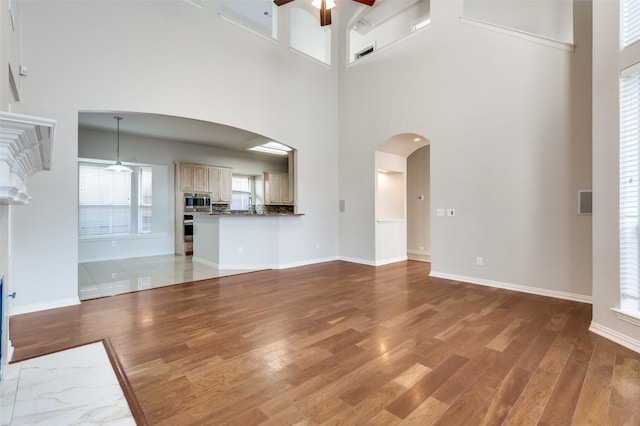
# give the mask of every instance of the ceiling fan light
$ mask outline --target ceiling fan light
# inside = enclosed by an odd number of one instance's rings
[[[335,1],[336,0],[324,0],[326,1],[325,8],[327,10],[331,9],[336,6]],[[312,3],[312,5],[318,9],[321,9],[322,5],[322,0],[313,0]]]

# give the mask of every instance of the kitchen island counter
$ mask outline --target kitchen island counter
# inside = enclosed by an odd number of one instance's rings
[[[300,243],[297,230],[302,226],[302,214],[279,214],[219,213],[215,214],[202,213],[194,215],[193,240],[193,261],[203,263],[222,269],[278,269],[290,264],[291,260],[281,258],[281,247],[289,247]]]

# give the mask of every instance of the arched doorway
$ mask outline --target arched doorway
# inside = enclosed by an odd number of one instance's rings
[[[425,175],[429,177],[429,160],[425,161],[424,152],[408,161],[409,156],[420,149],[429,145],[429,141],[423,136],[413,133],[402,133],[389,138],[378,147],[375,153],[375,265],[381,265],[406,260],[410,255],[415,258],[415,252],[423,252],[419,260],[428,260],[430,256],[429,239],[428,232],[424,235],[424,229],[429,229],[428,200],[428,182],[419,182]],[[413,238],[415,232],[420,232],[420,228],[423,233],[420,239]],[[413,196],[422,203],[414,203]],[[410,248],[407,244],[418,245]],[[409,175],[409,164],[412,170]],[[421,194],[414,194],[417,190]],[[407,237],[411,232],[411,238]]]

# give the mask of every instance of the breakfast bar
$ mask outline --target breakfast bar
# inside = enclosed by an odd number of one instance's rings
[[[210,265],[222,269],[278,269],[286,265],[286,259],[282,259],[280,255],[280,246],[295,244],[295,231],[301,224],[301,218],[304,214],[282,213],[268,214],[230,213],[211,214],[203,213],[194,215],[193,261]]]

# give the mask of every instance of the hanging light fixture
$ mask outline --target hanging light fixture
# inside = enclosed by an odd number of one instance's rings
[[[326,10],[328,10],[332,9],[336,5],[334,0],[326,0],[325,7]],[[312,5],[318,9],[322,9],[322,0],[313,0],[312,3]]]
[[[126,166],[122,165],[119,159],[120,143],[120,120],[122,120],[122,117],[114,116],[117,122],[117,141],[116,160],[115,164],[107,167],[106,170],[117,172],[121,172],[132,173],[133,171],[132,169]]]

